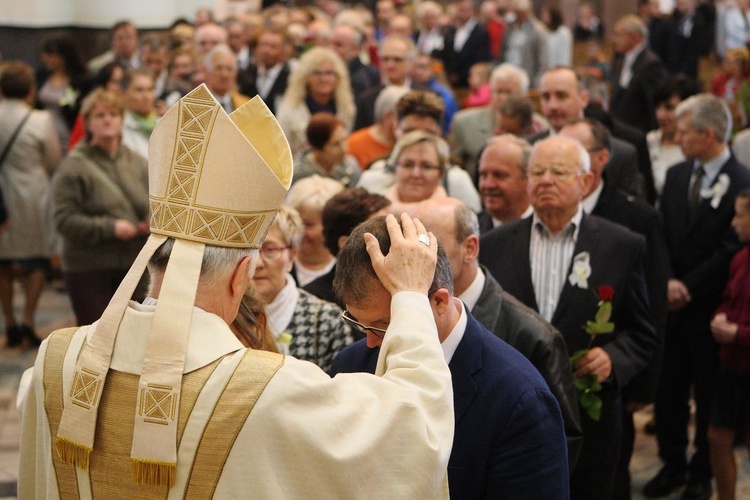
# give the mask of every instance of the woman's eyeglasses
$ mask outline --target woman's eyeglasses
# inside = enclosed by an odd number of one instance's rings
[[[260,255],[264,260],[269,261],[274,261],[278,259],[281,255],[283,251],[290,248],[290,246],[267,246],[263,245],[259,250]]]

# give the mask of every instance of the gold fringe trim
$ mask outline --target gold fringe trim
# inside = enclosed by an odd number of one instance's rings
[[[176,463],[164,462],[142,459],[136,459],[131,457],[132,473],[132,479],[135,484],[148,485],[158,485],[171,487],[175,484],[176,468]]]
[[[59,458],[65,463],[72,466],[77,466],[87,471],[89,464],[89,458],[92,448],[86,447],[86,446],[65,438],[58,436],[56,436],[55,448]]]

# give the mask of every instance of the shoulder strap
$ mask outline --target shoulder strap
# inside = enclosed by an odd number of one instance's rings
[[[0,165],[1,167],[10,150],[21,130],[25,124],[31,114],[31,110],[29,110],[15,130],[0,156]]]

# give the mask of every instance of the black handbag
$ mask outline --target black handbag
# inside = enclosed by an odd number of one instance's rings
[[[0,157],[0,169],[16,139],[31,113],[31,111],[29,111],[22,120],[15,130],[9,141],[6,145]],[[8,219],[8,214],[2,190],[0,188],[0,225],[5,224]]]

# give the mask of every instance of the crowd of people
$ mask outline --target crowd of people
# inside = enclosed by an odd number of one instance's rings
[[[368,372],[384,376],[413,359],[397,353],[392,367],[384,359],[402,347],[406,305],[433,319],[452,380],[455,425],[447,468],[447,487],[454,498],[631,498],[629,467],[635,434],[632,414],[654,404],[653,426],[664,467],[642,489],[646,497],[661,498],[684,486],[682,499],[710,498],[714,481],[721,499],[733,498],[737,474],[731,448],[738,431],[750,447],[750,371],[745,344],[750,345],[750,164],[750,2],[678,0],[674,12],[660,12],[658,1],[640,0],[638,10],[605,27],[591,3],[579,4],[575,26],[566,26],[559,5],[548,1],[537,13],[531,0],[461,0],[454,2],[376,0],[372,10],[331,0],[304,7],[277,5],[217,20],[207,8],[163,31],[141,35],[129,20],[112,26],[110,49],[85,64],[72,37],[58,36],[43,42],[40,69],[12,60],[0,67],[0,184],[10,218],[0,229],[0,296],[8,347],[40,344],[33,323],[52,257],[57,254],[78,325],[94,324],[122,294],[155,309],[170,252],[133,272],[157,229],[178,240],[197,219],[174,208],[196,198],[200,183],[185,166],[203,163],[216,119],[197,106],[205,91],[229,116],[256,107],[256,94],[275,117],[284,145],[273,161],[293,164],[284,201],[258,248],[248,291],[228,297],[233,307],[214,309],[214,301],[199,287],[203,310],[220,315],[241,345],[312,362],[334,379],[359,381],[332,386],[305,368],[284,377],[311,377],[304,385],[331,412],[346,399],[350,418],[371,422],[368,378],[347,378],[343,373]],[[164,207],[154,198],[154,154],[166,155],[155,130],[196,121],[171,160],[179,167],[162,199],[183,200]],[[436,265],[426,281],[394,267],[386,273],[371,257],[412,245]],[[209,246],[226,233],[223,216],[202,214],[201,233]],[[235,122],[262,160],[278,145],[273,126],[253,142],[241,122]],[[23,320],[15,319],[13,281],[21,276],[25,290]],[[443,478],[436,472],[429,487],[381,489],[385,492],[438,492]],[[708,82],[698,66],[709,58],[721,58],[715,76]],[[393,294],[416,289],[427,294],[429,306]],[[234,161],[242,149],[224,143],[221,159]],[[328,430],[361,439],[359,428],[342,426]],[[688,436],[692,399],[695,410],[695,434]],[[441,421],[428,433],[445,431]],[[377,398],[390,388],[374,387]],[[349,401],[347,390],[363,392]]]

